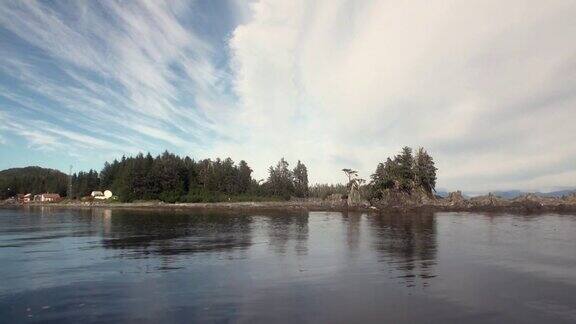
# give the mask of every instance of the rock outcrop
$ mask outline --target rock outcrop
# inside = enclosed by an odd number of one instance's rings
[[[500,207],[505,206],[508,202],[508,201],[491,193],[487,195],[479,196],[470,198],[469,200],[470,204],[474,207],[481,208],[489,208]]]
[[[512,199],[507,199],[491,194],[469,198],[467,198],[459,191],[449,193],[447,197],[443,198],[432,198],[417,191],[411,194],[395,191],[384,191],[380,199],[373,200],[371,204],[380,210],[402,210],[429,209],[443,211],[495,211],[528,212],[551,211],[564,212],[562,211],[576,212],[576,194],[572,194],[561,198],[551,197],[544,197],[533,194],[528,194]]]
[[[466,200],[461,191],[455,191],[457,192],[453,192],[449,193],[447,198],[442,199],[438,199],[438,203],[443,206],[449,207],[453,207],[462,208],[467,207],[470,203]]]
[[[363,204],[363,200],[359,190],[356,186],[351,186],[347,199],[347,202],[348,206],[353,207],[359,207]]]
[[[437,199],[432,195],[427,194],[424,190],[418,189],[409,194],[405,192],[396,190],[383,190],[380,195],[380,199],[374,199],[371,203],[372,205],[381,210],[390,209],[396,210],[398,209],[402,210],[407,209],[415,209],[429,206],[433,206],[437,203]]]

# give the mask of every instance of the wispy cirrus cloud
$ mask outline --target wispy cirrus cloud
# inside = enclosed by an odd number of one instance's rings
[[[195,4],[190,2],[162,2],[158,1],[124,2],[115,1],[101,2],[84,1],[69,3],[59,2],[51,3],[31,1],[27,2],[3,2],[0,6],[0,26],[4,29],[2,35],[12,46],[3,50],[3,66],[0,71],[17,85],[0,87],[0,94],[5,100],[11,115],[42,122],[34,133],[43,131],[65,140],[84,138],[86,144],[125,153],[122,145],[127,137],[143,150],[164,147],[182,151],[196,147],[189,137],[202,138],[207,143],[219,130],[216,117],[224,115],[232,106],[224,89],[227,81],[225,73],[214,68],[215,49],[213,44],[197,34],[187,21],[195,17]],[[96,132],[98,137],[85,138],[80,134]],[[75,137],[63,129],[78,128]],[[56,141],[37,143],[48,146]]]
[[[10,121],[5,113],[0,113],[0,130],[4,131],[8,131],[16,134],[25,138],[28,142],[29,147],[35,148],[43,150],[51,150],[56,147],[61,145],[56,137],[45,133],[39,130]]]

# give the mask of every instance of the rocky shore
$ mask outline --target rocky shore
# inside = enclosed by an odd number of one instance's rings
[[[469,198],[464,197],[460,191],[451,193],[445,198],[435,197],[431,198],[423,195],[414,195],[392,194],[380,200],[370,202],[363,201],[353,205],[349,205],[348,201],[338,196],[332,196],[325,199],[296,199],[288,201],[260,202],[229,202],[207,203],[186,203],[140,202],[124,203],[96,201],[89,202],[73,201],[67,201],[55,203],[39,203],[17,204],[13,202],[2,202],[0,206],[46,206],[68,208],[91,208],[172,209],[221,210],[260,211],[273,210],[277,211],[288,210],[323,211],[343,211],[348,210],[378,212],[405,212],[422,210],[427,211],[481,211],[504,212],[576,212],[576,194],[562,197],[543,197],[532,194],[528,194],[512,199],[505,199],[491,194]]]
[[[576,212],[576,194],[572,194],[564,197],[544,197],[533,194],[527,194],[511,199],[507,199],[491,194],[469,198],[464,197],[460,191],[450,193],[446,198],[435,197],[431,198],[424,195],[414,195],[410,196],[399,194],[394,194],[379,201],[371,202],[378,210],[398,210],[402,211],[424,209],[422,210],[445,211],[467,211],[522,212]]]

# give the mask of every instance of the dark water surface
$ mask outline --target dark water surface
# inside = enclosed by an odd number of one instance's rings
[[[576,216],[548,214],[527,216],[501,214],[447,213],[379,216],[356,213],[319,212],[263,214],[202,213],[187,211],[71,210],[39,208],[35,209],[0,209],[0,323],[37,322],[65,323],[114,322],[130,323],[211,322],[363,323],[367,322],[484,323],[576,323]]]

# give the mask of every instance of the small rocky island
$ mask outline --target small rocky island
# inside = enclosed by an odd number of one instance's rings
[[[350,177],[350,174],[356,175],[355,171],[347,169],[342,170],[349,176],[348,187],[351,193],[346,202],[349,208],[366,208],[384,211],[435,210],[444,211],[576,211],[576,193],[560,197],[544,197],[534,194],[525,194],[513,199],[507,199],[491,194],[469,198],[463,195],[461,191],[452,192],[446,197],[437,196],[435,190],[437,175],[433,159],[424,148],[419,148],[415,155],[410,147],[404,147],[399,154],[378,165],[368,184],[358,189],[365,180]],[[354,194],[355,199],[350,199],[352,192],[361,191],[361,195]],[[361,196],[365,199],[357,198]]]

